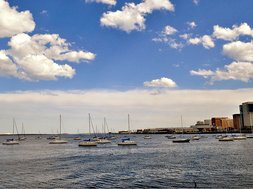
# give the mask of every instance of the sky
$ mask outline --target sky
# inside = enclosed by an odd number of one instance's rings
[[[137,0],[78,0],[74,1],[62,0],[40,0],[36,1],[0,0],[0,133],[11,133],[13,117],[21,131],[22,121],[28,133],[56,133],[59,128],[59,114],[62,114],[63,131],[69,133],[88,132],[88,113],[91,113],[94,125],[101,131],[104,117],[106,117],[109,129],[115,131],[127,129],[127,114],[130,114],[131,129],[137,129],[163,127],[179,127],[181,114],[184,126],[194,125],[196,121],[218,116],[232,117],[232,114],[240,112],[238,106],[243,102],[252,101],[253,55],[253,19],[251,12],[253,5],[251,0],[234,1],[228,0]]]

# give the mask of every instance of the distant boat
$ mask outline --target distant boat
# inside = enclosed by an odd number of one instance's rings
[[[23,137],[19,137],[18,139],[19,141],[23,141],[27,139],[25,136],[25,130],[23,125],[23,121],[22,123],[22,129],[21,134],[23,134]]]
[[[65,144],[69,142],[65,140],[62,140],[61,137],[61,114],[60,117],[60,128],[59,139],[57,139],[57,138],[53,140],[50,142],[48,143],[51,144]]]
[[[190,139],[189,138],[185,138],[181,137],[182,138],[177,138],[171,141],[174,143],[189,143],[190,141]],[[182,134],[183,136],[183,126],[182,115],[181,117],[181,122]]]
[[[81,138],[80,137],[77,137],[73,138],[73,140],[81,140]]]
[[[233,140],[246,140],[248,138],[244,135],[241,134],[237,136],[232,137],[235,139]]]
[[[186,138],[176,138],[178,139],[174,139],[173,142],[174,143],[186,143],[190,142],[190,139]]]
[[[234,141],[234,138],[232,137],[226,136],[228,137],[223,137],[219,139],[219,141],[226,142],[230,141]]]
[[[199,140],[201,138],[198,136],[194,136],[190,139],[193,140]]]
[[[91,139],[85,139],[87,140],[83,140],[83,141],[79,143],[79,147],[96,147],[97,146],[97,142]],[[88,114],[89,120],[89,136],[91,136],[91,125],[92,123],[90,114]]]
[[[121,140],[122,141],[118,143],[118,145],[122,146],[126,146],[129,145],[127,146],[131,145],[129,146],[133,145],[137,145],[137,142],[135,141],[130,140],[130,138],[124,138]],[[128,113],[128,129],[129,133],[131,133],[130,126],[130,116]]]
[[[147,136],[144,136],[144,139],[152,139],[149,135],[145,135]]]
[[[15,123],[15,119],[13,119],[13,130],[12,135],[13,133],[13,138],[9,139],[5,139],[7,140],[1,144],[5,145],[17,145],[20,143],[18,141],[14,139],[14,132],[16,124]]]
[[[118,145],[123,146],[136,145],[137,145],[137,142],[135,141],[130,140],[130,138],[123,138],[121,142],[118,143]]]
[[[111,143],[111,141],[107,139],[100,139],[96,141],[98,145],[99,144],[107,144]]]
[[[167,137],[165,138],[171,139],[175,139],[177,137],[173,135],[168,135],[164,137]]]

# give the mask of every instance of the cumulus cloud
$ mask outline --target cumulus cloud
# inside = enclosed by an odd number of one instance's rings
[[[106,4],[111,5],[116,5],[117,1],[115,0],[85,0],[86,3],[93,3],[93,2]]]
[[[196,70],[198,71],[191,70],[190,73],[192,75],[203,76],[201,77],[207,78],[214,75],[214,72],[210,70],[200,69]]]
[[[233,42],[223,45],[223,54],[235,60],[239,61],[243,61],[252,62],[253,60],[253,41],[249,42],[245,42],[238,41],[234,42]]]
[[[231,29],[229,28],[222,27],[218,25],[215,25],[213,28],[213,36],[218,39],[222,39],[228,41],[233,41],[238,39],[240,37],[238,36],[244,35],[253,36],[253,29],[246,23],[242,23],[242,24],[238,26],[239,25],[233,25]]]
[[[187,22],[187,24],[189,27],[189,29],[193,29],[198,26],[197,25],[194,21],[190,22]]]
[[[188,43],[193,45],[197,45],[201,44],[205,47],[203,48],[209,49],[215,47],[215,44],[213,40],[210,36],[206,35],[205,35],[201,37],[192,38],[188,39]]]
[[[157,87],[168,88],[172,88],[177,87],[176,83],[171,79],[163,77],[162,78],[153,80],[152,81],[148,81],[144,82],[144,86],[149,87]]]
[[[213,84],[213,82],[217,81],[228,80],[238,80],[243,82],[247,82],[253,79],[253,64],[249,62],[231,62],[233,63],[224,66],[224,69],[216,69],[215,71],[207,70],[200,70],[196,71],[192,70],[191,73],[192,75],[196,75],[201,76],[205,78],[210,78],[210,83]]]
[[[198,5],[200,1],[201,0],[193,0],[193,3],[196,5]]]
[[[176,33],[178,31],[173,27],[168,25],[166,26],[165,26],[163,31],[161,32],[165,35],[172,35]]]
[[[12,60],[8,57],[5,51],[1,50],[0,51],[0,75],[3,76],[16,76],[17,74],[17,68],[15,64],[13,64]]]
[[[0,38],[9,37],[10,37],[19,33],[25,32],[29,32],[33,31],[35,27],[35,23],[33,19],[32,14],[28,11],[24,11],[18,12],[16,7],[10,7],[8,2],[3,0],[0,0]]]
[[[170,11],[174,11],[174,7],[172,3],[168,0],[142,0],[144,1],[138,4],[131,3],[127,3],[123,6],[121,10],[118,10],[114,12],[110,11],[107,12],[103,14],[100,20],[101,25],[104,26],[115,28],[122,30],[129,33],[130,32],[134,30],[140,31],[145,29],[145,18],[147,14],[151,14],[154,10],[158,10],[162,9]]]
[[[76,51],[70,50],[70,44],[66,40],[62,38],[57,34],[37,34],[30,36],[27,34],[22,33],[12,37],[8,43],[11,48],[5,51],[1,51],[2,57],[4,63],[0,64],[0,72],[2,76],[12,76],[20,79],[33,81],[32,80],[38,81],[39,80],[55,80],[59,77],[71,78],[75,75],[75,70],[70,66],[66,64],[62,65],[55,61],[66,61],[80,63],[78,62],[94,60],[95,54],[90,52],[82,51]]]
[[[81,133],[88,132],[88,113],[92,113],[94,124],[101,124],[105,116],[107,118],[109,129],[115,128],[115,131],[127,129],[127,114],[130,113],[131,117],[131,129],[162,127],[180,127],[180,115],[184,115],[184,125],[189,126],[195,124],[197,120],[209,119],[215,116],[225,116],[232,117],[232,114],[240,112],[238,105],[243,102],[253,100],[248,98],[253,96],[253,89],[227,90],[174,90],[166,90],[156,95],[151,94],[157,90],[130,90],[126,91],[100,90],[70,91],[29,91],[0,93],[1,118],[0,121],[0,133],[10,132],[12,127],[12,117],[16,117],[17,125],[21,127],[21,121],[24,122],[27,133],[47,133],[56,132],[57,129],[59,112],[62,114],[62,128],[63,132],[75,133],[79,129]]]

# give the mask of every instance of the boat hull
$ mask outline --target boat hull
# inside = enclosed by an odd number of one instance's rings
[[[16,141],[11,141],[9,142],[4,142],[1,144],[6,145],[18,145],[20,143]]]
[[[79,147],[96,147],[97,146],[97,142],[80,142],[79,145]]]
[[[219,139],[219,141],[223,142],[234,141],[234,138],[227,137]]]
[[[134,141],[126,141],[124,142],[119,142],[118,145],[123,146],[133,146],[138,144]]]
[[[68,143],[68,141],[62,140],[54,140],[48,143],[51,144],[64,144]]]
[[[176,139],[171,142],[175,143],[189,143],[190,141],[190,139]]]

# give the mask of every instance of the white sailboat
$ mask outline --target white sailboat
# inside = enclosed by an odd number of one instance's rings
[[[177,138],[171,141],[174,143],[189,143],[190,141],[190,139],[189,138],[185,138],[181,137],[182,138]],[[181,122],[182,134],[183,136],[183,126],[182,115],[181,117]]]
[[[132,140],[129,139],[131,138],[124,138],[121,140],[122,141],[117,144],[121,146],[126,146],[137,145],[137,142]],[[131,133],[130,126],[130,116],[128,113],[128,133],[130,134]]]
[[[63,140],[61,138],[61,114],[60,116],[60,128],[59,139],[55,139],[49,142],[49,144],[65,144],[69,142],[65,140]]]
[[[18,141],[19,140],[22,141],[26,140],[25,133],[25,131],[24,126],[22,121],[22,129],[21,134],[24,136],[19,137]]]
[[[13,133],[13,138],[7,139],[6,140],[6,141],[1,144],[5,145],[17,145],[20,143],[18,141],[14,139],[15,124],[15,120],[13,117],[13,130],[12,135]]]
[[[79,147],[96,147],[97,146],[97,142],[94,141],[90,139],[86,140],[83,140],[83,141],[79,143]],[[91,119],[90,113],[88,114],[89,118],[89,136],[91,136],[91,122],[92,124]]]
[[[105,137],[107,136],[102,137],[104,138],[99,138],[97,141],[98,144],[109,144],[112,142]],[[102,126],[102,131],[103,129],[104,134],[106,134],[106,127],[107,125],[106,118],[104,118],[104,122]]]

